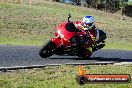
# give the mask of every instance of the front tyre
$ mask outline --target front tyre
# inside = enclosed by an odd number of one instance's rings
[[[45,45],[43,45],[39,52],[39,54],[42,58],[46,58],[52,56],[53,55],[56,48],[54,42],[53,43],[50,39]]]

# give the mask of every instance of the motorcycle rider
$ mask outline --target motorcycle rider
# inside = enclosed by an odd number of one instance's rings
[[[91,16],[85,16],[82,21],[80,21],[74,22],[75,27],[77,28],[85,31],[88,39],[87,40],[87,44],[86,49],[84,53],[84,54],[86,57],[90,57],[92,54],[92,53],[94,50],[95,40],[96,42],[99,38],[99,33],[98,28],[95,26],[94,21],[95,23],[95,18]]]

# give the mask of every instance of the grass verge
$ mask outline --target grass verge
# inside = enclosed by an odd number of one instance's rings
[[[81,86],[76,82],[75,78],[78,73],[77,68],[78,70],[78,66],[75,66],[63,65],[61,66],[54,66],[56,67],[49,66],[45,68],[37,69],[39,68],[35,69],[19,70],[7,72],[0,72],[0,88],[131,88],[132,86],[132,82],[131,82],[127,84],[115,84],[117,83],[109,84],[88,84]],[[132,66],[130,65],[120,65],[116,66],[112,65],[90,65],[88,66],[84,66],[84,70],[85,69],[87,74],[128,74],[132,75]]]

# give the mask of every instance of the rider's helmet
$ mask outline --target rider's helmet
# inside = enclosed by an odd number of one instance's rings
[[[84,30],[88,30],[92,28],[94,25],[94,23],[95,19],[91,16],[85,16],[82,21],[82,25],[84,29]]]

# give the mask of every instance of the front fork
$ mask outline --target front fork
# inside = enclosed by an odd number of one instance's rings
[[[58,37],[54,37],[56,38],[51,38],[51,40],[55,45],[57,49],[59,47],[61,43],[61,39]]]

